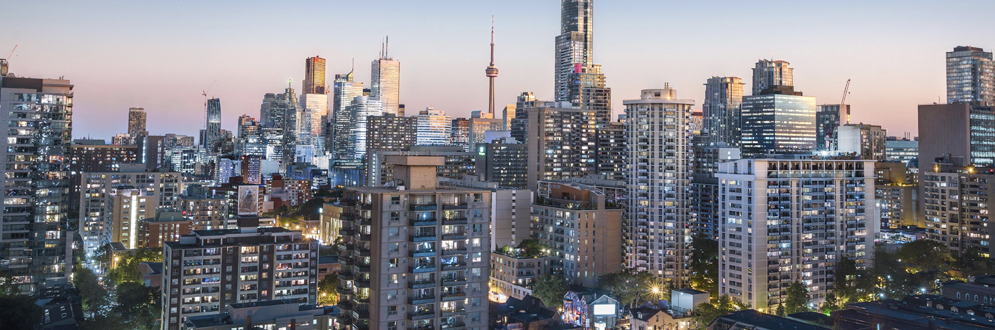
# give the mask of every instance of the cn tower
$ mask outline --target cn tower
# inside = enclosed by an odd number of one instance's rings
[[[495,65],[494,54],[494,19],[492,15],[492,22],[491,41],[490,45],[491,53],[491,60],[489,65],[486,70],[486,75],[489,79],[489,112],[492,116],[495,115],[495,79],[498,75],[499,71]]]

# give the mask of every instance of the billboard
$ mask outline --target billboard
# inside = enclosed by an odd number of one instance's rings
[[[612,316],[616,315],[615,308],[615,304],[593,304],[593,315],[598,316]]]
[[[252,186],[244,185],[238,187],[237,210],[238,210],[237,214],[244,216],[259,216],[259,186]]]

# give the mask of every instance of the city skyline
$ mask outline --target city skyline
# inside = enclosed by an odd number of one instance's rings
[[[149,116],[148,134],[174,133],[195,136],[200,128],[187,125],[191,119],[203,120],[203,97],[200,92],[219,79],[209,96],[220,98],[225,104],[222,127],[233,132],[239,115],[255,115],[265,93],[280,93],[289,77],[299,95],[305,73],[299,62],[316,54],[328,60],[327,75],[349,72],[353,58],[359,61],[356,80],[370,84],[368,62],[374,60],[384,34],[394,37],[391,56],[403,63],[401,103],[414,110],[432,106],[456,117],[469,117],[470,111],[487,109],[487,80],[479,74],[481,64],[489,60],[489,16],[497,17],[497,58],[503,72],[497,85],[497,108],[513,103],[520,92],[531,91],[541,100],[553,100],[553,40],[559,33],[560,3],[509,1],[493,4],[471,4],[447,0],[428,7],[400,2],[374,8],[340,2],[319,4],[315,10],[300,15],[313,18],[303,27],[328,31],[327,37],[286,35],[282,24],[257,24],[277,8],[253,2],[232,10],[221,4],[166,4],[114,6],[100,2],[82,7],[68,2],[51,10],[53,24],[28,30],[28,19],[15,13],[36,10],[36,3],[14,3],[0,17],[0,27],[12,33],[0,37],[0,54],[19,44],[9,70],[18,76],[66,78],[77,84],[75,137],[105,138],[127,131],[128,108],[144,106]],[[613,114],[622,113],[621,100],[636,98],[642,88],[661,88],[666,81],[701,108],[706,80],[713,76],[735,76],[749,82],[753,65],[761,58],[789,61],[795,70],[795,86],[820,104],[838,103],[847,78],[853,80],[847,103],[852,105],[854,123],[880,124],[898,137],[905,131],[917,136],[916,105],[946,101],[944,54],[959,45],[995,49],[995,38],[976,28],[947,23],[978,18],[995,9],[995,2],[962,1],[963,7],[926,2],[844,3],[758,6],[717,0],[727,9],[714,12],[715,4],[667,4],[633,0],[596,3],[596,57],[613,89]],[[370,28],[347,29],[376,14],[392,18]],[[73,31],[58,45],[43,37],[56,30]],[[783,29],[755,19],[761,14],[780,17]],[[322,13],[352,12],[329,19]],[[661,31],[659,39],[638,31]],[[643,45],[643,52],[628,51],[633,44]],[[652,20],[665,11],[672,19]],[[708,20],[701,20],[703,11],[710,10]],[[338,27],[351,33],[334,33]],[[956,11],[969,6],[970,13]],[[71,16],[81,11],[92,15]]]

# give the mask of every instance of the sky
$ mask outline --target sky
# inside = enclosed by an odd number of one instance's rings
[[[335,73],[349,73],[354,58],[356,79],[369,85],[371,61],[378,56],[383,38],[390,36],[390,56],[401,61],[401,99],[410,114],[431,106],[455,117],[468,117],[471,111],[487,108],[487,80],[483,72],[488,65],[491,16],[495,16],[497,35],[497,109],[529,90],[543,100],[553,98],[554,37],[560,33],[558,0],[475,0],[255,1],[42,0],[26,1],[6,0],[0,13],[0,57],[17,45],[9,70],[19,76],[70,79],[74,85],[74,137],[108,138],[126,131],[128,107],[144,107],[148,113],[148,130],[155,135],[173,133],[197,136],[205,121],[203,91],[216,82],[208,95],[222,99],[223,128],[235,131],[237,118],[245,113],[257,118],[264,93],[281,93],[291,79],[299,91],[307,57],[318,55],[326,59],[329,85]],[[716,0],[680,1],[636,0],[600,0],[595,3],[595,62],[601,64],[612,91],[614,114],[623,113],[622,100],[637,99],[642,88],[662,88],[665,83],[678,90],[678,98],[693,99],[700,110],[706,80],[712,76],[738,76],[746,82],[745,93],[750,94],[752,68],[760,57],[791,61],[796,89],[817,98],[819,104],[839,103],[847,80],[852,79],[847,103],[852,105],[852,122],[882,125],[892,135],[917,134],[916,105],[945,101],[945,53],[960,44],[995,49],[995,34],[990,26],[995,0],[760,1]]]

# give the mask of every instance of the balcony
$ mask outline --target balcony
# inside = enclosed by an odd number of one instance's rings
[[[431,264],[427,265],[413,266],[409,267],[409,271],[412,273],[420,273],[435,272],[437,268],[434,264]]]
[[[465,323],[461,322],[454,322],[450,323],[445,323],[441,325],[441,329],[450,329],[455,330],[464,329],[465,327]]]
[[[409,237],[409,241],[412,242],[424,242],[435,241],[438,237],[434,234],[428,234],[421,233],[417,234],[411,235]]]
[[[350,236],[354,235],[355,231],[352,229],[340,229],[338,233],[342,236]]]
[[[466,248],[459,248],[455,249],[451,249],[443,250],[443,255],[453,255],[466,254],[467,250]]]
[[[442,279],[443,285],[450,286],[462,285],[466,284],[466,280],[468,280],[464,277],[455,277],[451,278],[444,278]]]
[[[434,311],[421,311],[419,312],[409,313],[407,319],[413,321],[421,320],[432,319],[436,316]],[[432,327],[428,327],[426,328],[430,328]]]
[[[342,295],[352,294],[352,292],[351,288],[346,288],[339,286],[336,287],[336,292]]]
[[[437,256],[437,251],[433,249],[429,249],[431,250],[410,250],[409,253],[409,257],[432,257]]]
[[[464,210],[468,208],[468,204],[444,204],[443,207],[444,210]]]
[[[452,233],[448,234],[444,234],[443,237],[444,240],[466,240],[467,238],[467,234],[465,233]]]
[[[412,226],[436,226],[439,222],[435,219],[426,219],[424,220],[412,220],[408,223]]]
[[[445,301],[451,301],[462,300],[466,297],[466,293],[464,292],[456,292],[452,293],[443,293],[442,296],[442,300]]]
[[[410,205],[409,208],[412,211],[433,211],[437,210],[437,205],[435,204],[423,204],[419,205]]]
[[[435,280],[422,280],[420,281],[412,281],[408,283],[408,288],[412,289],[416,289],[431,288],[436,286]]]
[[[455,218],[445,219],[443,224],[450,225],[464,225],[468,223],[468,218],[464,217],[457,217]]]
[[[340,270],[338,274],[338,278],[341,280],[353,280],[354,276],[351,271],[345,270]]]
[[[464,314],[466,312],[465,308],[460,308],[456,309],[448,310],[443,310],[442,313],[442,317],[448,317],[460,315]]]
[[[408,299],[408,303],[412,305],[426,304],[435,302],[435,296],[433,295],[420,295],[422,296],[409,297]]]
[[[461,263],[456,263],[445,265],[443,265],[443,269],[446,270],[465,270],[467,266],[468,265],[464,262],[459,262]]]
[[[359,234],[359,240],[362,241],[371,241],[372,237],[370,234]]]

